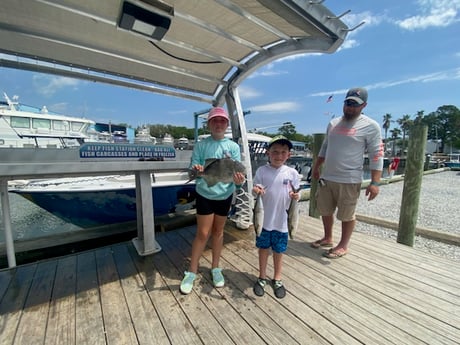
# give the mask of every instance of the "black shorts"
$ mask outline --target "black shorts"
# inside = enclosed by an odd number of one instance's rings
[[[227,216],[229,212],[233,196],[231,194],[226,200],[211,200],[204,197],[197,193],[196,202],[196,213],[199,215],[204,215],[215,214],[221,216]]]

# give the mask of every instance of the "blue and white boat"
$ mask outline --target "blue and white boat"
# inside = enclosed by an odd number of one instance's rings
[[[449,160],[444,162],[444,166],[452,169],[453,170],[460,170],[460,153],[455,153],[457,154],[448,154]]]
[[[113,176],[77,177],[30,181],[23,185],[10,189],[10,192],[16,193],[58,217],[68,222],[84,228],[118,223],[136,220],[136,203],[135,180],[133,175],[115,175]],[[182,172],[158,173],[153,176],[152,191],[155,217],[171,213],[180,213],[194,208],[195,200],[195,184],[185,184],[188,178],[188,172]]]

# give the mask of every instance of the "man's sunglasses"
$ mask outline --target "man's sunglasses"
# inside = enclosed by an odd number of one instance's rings
[[[348,100],[344,101],[345,105],[351,107],[358,107],[362,105],[360,104],[359,104],[355,101],[351,100]]]

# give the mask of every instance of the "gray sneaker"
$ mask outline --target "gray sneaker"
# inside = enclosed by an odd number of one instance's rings
[[[258,278],[255,284],[254,285],[253,290],[254,294],[260,297],[264,295],[265,291],[265,286],[268,284],[268,280],[266,279]]]
[[[273,287],[275,296],[280,299],[285,297],[286,293],[286,290],[281,280],[272,280]]]

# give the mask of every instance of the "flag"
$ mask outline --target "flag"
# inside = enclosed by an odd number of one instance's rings
[[[333,97],[333,95],[332,95],[330,96],[329,96],[326,102],[327,103],[331,102]]]

